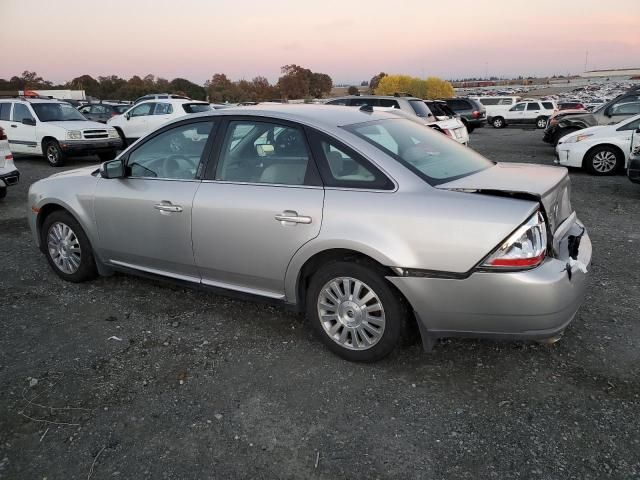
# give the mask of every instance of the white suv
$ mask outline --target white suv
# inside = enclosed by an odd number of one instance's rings
[[[208,111],[212,109],[209,103],[190,100],[169,98],[171,99],[157,99],[144,101],[137,103],[120,115],[111,118],[107,121],[107,125],[116,129],[126,143],[130,144],[166,123],[177,118],[190,114]]]
[[[2,127],[0,127],[0,199],[5,197],[7,193],[7,187],[18,183],[20,175],[13,161],[13,157],[9,147],[8,139]]]
[[[39,98],[16,97],[14,98],[0,98],[0,125],[4,130],[8,138],[10,148],[13,154],[22,154],[44,156],[53,167],[61,166],[67,156],[82,156],[96,153],[102,161],[113,159],[122,142],[115,130],[97,122],[89,121],[71,105],[65,102]]]
[[[503,128],[508,125],[534,125],[540,129],[546,128],[547,119],[557,112],[557,106],[551,101],[526,101],[517,103],[509,109],[489,115],[487,115],[487,122],[495,128]]]

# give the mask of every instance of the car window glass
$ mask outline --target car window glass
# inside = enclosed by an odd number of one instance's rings
[[[617,129],[620,131],[637,130],[640,126],[640,118],[635,119],[635,120],[628,123]]]
[[[0,120],[2,120],[9,121],[10,119],[11,103],[7,102],[3,103],[0,103]]]
[[[90,113],[103,114],[107,113],[107,107],[103,105],[94,105]]]
[[[525,109],[526,104],[525,103],[516,104],[516,105],[509,110],[511,111],[524,111]]]
[[[78,109],[81,113],[89,113],[91,109],[91,106],[87,105],[84,106]]]
[[[156,102],[155,107],[153,114],[156,115],[164,115],[171,114],[173,111],[172,105],[167,103],[157,103]]]
[[[365,105],[374,106],[380,106],[380,99],[368,98],[357,97],[350,99],[349,105],[354,106],[361,106]]]
[[[150,115],[154,104],[154,103],[149,102],[151,103],[145,103],[140,105],[136,107],[131,110],[130,115],[132,117],[145,116]]]
[[[526,110],[531,111],[540,110],[540,105],[536,102],[532,102],[527,104]]]
[[[506,98],[500,98],[499,97],[497,105],[511,105],[513,104],[513,100],[514,99],[505,97]]]
[[[13,117],[13,121],[18,122],[22,122],[23,119],[29,119],[33,120],[33,117],[29,111],[26,105],[19,103],[15,103],[14,106]]]
[[[340,99],[338,100],[333,100],[326,103],[329,105],[347,105],[347,103],[348,99]]]
[[[182,179],[187,180],[195,178],[201,158],[212,128],[213,122],[197,122],[178,126],[163,132],[142,144],[129,155],[127,163],[130,177],[140,177],[170,179]]]
[[[483,98],[479,99],[480,103],[487,106],[498,105],[500,101],[500,99],[496,98]]]
[[[379,102],[380,106],[383,107],[400,108],[398,103],[396,100],[388,99],[380,99]]]
[[[433,109],[424,102],[420,100],[409,100],[409,103],[417,116],[424,118],[428,117],[432,113]],[[439,113],[433,112],[437,115]]]
[[[215,179],[223,181],[294,185],[304,185],[310,159],[303,131],[298,128],[268,122],[250,121],[230,121],[219,158]]]
[[[631,115],[635,114],[640,113],[640,102],[630,102],[628,103],[619,103],[614,105],[611,109],[611,115]]]
[[[554,108],[554,107],[553,103],[549,102],[542,102],[542,104],[545,109],[549,109],[553,110]],[[576,106],[579,104],[575,104]]]

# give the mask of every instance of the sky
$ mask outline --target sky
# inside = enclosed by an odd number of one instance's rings
[[[380,71],[424,77],[433,75],[449,79],[465,77],[551,75],[583,72],[588,51],[587,69],[640,67],[640,0],[369,0],[365,1],[331,0],[0,0],[0,78],[7,79],[28,69],[57,84],[87,73],[94,77],[113,74],[126,78],[151,74],[169,79],[183,77],[200,84],[218,72],[234,80],[262,75],[275,82],[283,65],[294,63],[330,75],[335,83],[353,83],[367,80]]]

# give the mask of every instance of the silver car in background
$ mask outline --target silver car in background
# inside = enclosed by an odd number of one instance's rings
[[[207,112],[180,119],[153,132],[99,168],[89,167],[57,174],[31,185],[29,194],[30,224],[35,240],[56,274],[67,281],[80,282],[118,270],[277,301],[304,312],[326,346],[349,361],[375,361],[390,353],[416,322],[426,349],[439,337],[462,336],[544,340],[557,338],[573,318],[582,302],[591,256],[591,242],[570,203],[567,169],[523,164],[496,164],[427,127],[389,113],[343,107],[307,105],[269,105]]]

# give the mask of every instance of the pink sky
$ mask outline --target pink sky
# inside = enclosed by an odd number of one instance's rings
[[[434,75],[449,78],[491,75],[537,75],[579,73],[584,69],[585,51],[589,50],[588,69],[640,67],[640,0],[458,0],[451,2],[428,0],[363,1],[335,0],[183,0],[178,2],[165,0],[0,0],[2,59],[0,63],[0,78],[8,78],[29,69],[57,83],[86,73],[94,76],[115,74],[126,78],[150,73],[169,79],[179,76],[201,83],[216,73],[225,73],[234,80],[262,75],[276,81],[280,65],[296,63],[331,76],[335,83],[351,83],[367,79],[380,71],[421,76]]]

